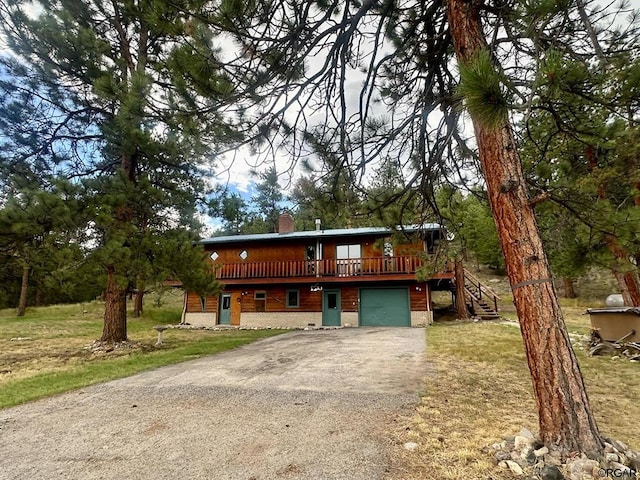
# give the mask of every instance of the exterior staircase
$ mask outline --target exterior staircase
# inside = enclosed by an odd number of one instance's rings
[[[499,319],[498,308],[498,302],[500,298],[492,289],[485,285],[465,268],[464,270],[464,288],[466,296],[466,302],[469,309],[473,314],[483,319]]]

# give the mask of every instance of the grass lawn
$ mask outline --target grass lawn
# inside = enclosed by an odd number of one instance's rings
[[[276,330],[243,330],[215,331],[193,330],[167,330],[164,334],[164,345],[156,347],[157,333],[152,327],[159,324],[180,323],[182,293],[174,291],[164,295],[161,306],[154,305],[156,299],[150,295],[146,302],[144,316],[138,319],[130,318],[128,324],[128,336],[130,341],[137,344],[136,348],[114,350],[108,353],[91,350],[87,347],[100,337],[102,329],[103,304],[99,301],[81,305],[62,305],[28,309],[25,317],[16,317],[14,310],[0,310],[0,408],[6,407],[96,383],[128,376],[141,371],[221,352],[263,338],[284,332]]]
[[[394,438],[396,458],[390,478],[407,480],[428,478],[449,479],[509,479],[513,476],[496,466],[491,455],[480,452],[483,447],[517,434],[523,426],[537,433],[537,419],[530,378],[518,325],[493,322],[471,323],[443,322],[427,328],[427,355],[432,368],[426,380],[425,393],[413,417],[399,423]],[[583,350],[575,349],[596,417],[602,434],[623,441],[636,450],[640,450],[640,432],[636,427],[640,412],[640,364],[608,357],[589,357]],[[569,331],[585,333],[589,332],[589,318],[583,315],[584,307],[567,305],[563,307]],[[420,445],[415,451],[408,451],[403,448],[404,442],[415,442]]]

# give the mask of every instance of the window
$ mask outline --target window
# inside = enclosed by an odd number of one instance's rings
[[[360,272],[361,260],[361,248],[360,244],[354,244],[350,245],[336,245],[336,254],[338,273],[339,276],[347,276],[356,274]]]
[[[306,250],[306,259],[310,261],[312,260],[316,260],[316,246],[314,245],[307,245]]]
[[[361,248],[360,244],[353,244],[351,245],[337,245],[336,250],[336,257],[339,259],[357,259],[361,258]]]
[[[316,273],[316,245],[307,245],[306,250],[307,270],[307,274],[312,275]]]
[[[299,290],[287,290],[286,293],[286,307],[289,308],[299,308]]]
[[[266,310],[266,292],[264,291],[255,291],[254,296],[255,311],[258,312],[265,312]]]
[[[338,307],[337,300],[338,302],[338,294],[336,293],[329,293],[328,291],[327,296],[327,308],[332,309],[337,309]]]
[[[222,302],[222,309],[225,310],[229,310],[231,305],[231,295],[223,295]]]
[[[219,254],[215,251],[213,251],[210,256],[211,260],[215,261],[216,260],[219,258]]]
[[[394,248],[393,244],[390,239],[385,239],[383,246],[384,266],[384,272],[392,272],[396,270],[396,259],[392,257],[394,257]]]
[[[201,310],[202,312],[206,312],[206,297],[202,296],[200,298]]]
[[[246,260],[248,257],[248,252],[245,250],[244,250],[239,253],[239,257],[243,260]]]

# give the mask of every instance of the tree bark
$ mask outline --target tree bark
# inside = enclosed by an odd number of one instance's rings
[[[127,290],[118,284],[116,277],[115,267],[107,266],[107,283],[105,293],[105,309],[103,331],[100,341],[113,343],[127,341],[126,291]]]
[[[564,297],[567,298],[572,299],[577,297],[577,292],[576,294],[575,287],[574,278],[570,277],[563,277],[563,289]]]
[[[605,239],[607,245],[615,258],[612,270],[615,277],[624,300],[625,305],[637,307],[640,306],[640,279],[636,271],[628,270],[633,266],[629,260],[630,256],[626,249],[621,246],[616,238],[611,235],[607,235]]]
[[[640,279],[638,275],[637,271],[626,271],[623,276],[624,280],[629,296],[630,301],[629,306],[640,307]]]
[[[105,291],[105,307],[103,331],[100,341],[105,342],[121,342],[127,340],[127,315],[126,302],[127,288],[123,287],[118,284],[116,272],[117,266],[112,264],[106,266],[107,274],[107,283]],[[124,203],[115,209],[114,217],[118,228],[127,231],[133,219],[133,206],[127,197]],[[123,154],[121,158],[121,168],[128,183],[135,184],[137,165],[136,155]],[[126,241],[122,248],[129,248]]]
[[[142,315],[143,311],[144,286],[141,282],[137,282],[136,290],[135,294],[133,314],[134,318],[138,318]]]
[[[466,301],[464,277],[464,266],[462,260],[456,259],[454,268],[455,270],[456,299],[456,303],[457,319],[469,319],[470,317]]]
[[[636,271],[630,270],[633,266],[629,260],[631,256],[627,250],[620,244],[617,238],[611,235],[606,235],[605,240],[606,244],[614,257],[614,262],[612,270],[624,299],[625,305],[638,307],[640,304],[640,280]]]
[[[603,445],[591,408],[577,360],[573,351],[558,302],[533,210],[529,203],[522,167],[509,120],[505,117],[501,125],[489,128],[472,115],[481,164],[491,206],[505,260],[520,325],[539,418],[540,436],[544,443],[557,445],[567,453],[575,451],[597,454],[602,452]],[[450,30],[458,62],[464,64],[474,61],[480,51],[487,48],[480,16],[481,0],[447,0],[447,11]]]
[[[27,304],[28,286],[28,281],[30,270],[30,268],[27,262],[25,262],[22,269],[21,284],[20,294],[17,309],[16,316],[24,316],[26,311]]]
[[[624,272],[614,269],[613,273],[616,280],[626,306],[632,306],[636,307],[640,306],[640,290],[638,276],[635,272]]]

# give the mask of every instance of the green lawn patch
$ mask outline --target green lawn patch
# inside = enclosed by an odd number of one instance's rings
[[[156,346],[157,333],[152,327],[159,324],[179,323],[180,317],[180,303],[174,299],[164,306],[147,306],[142,318],[130,318],[128,324],[128,336],[133,348],[119,348],[110,352],[96,351],[89,348],[101,335],[103,303],[97,302],[80,305],[63,305],[28,309],[26,317],[16,317],[13,310],[0,310],[0,409],[94,384],[128,376],[151,369],[222,352],[258,340],[286,332],[282,330],[225,330],[221,331],[172,329],[164,332],[164,345]]]

